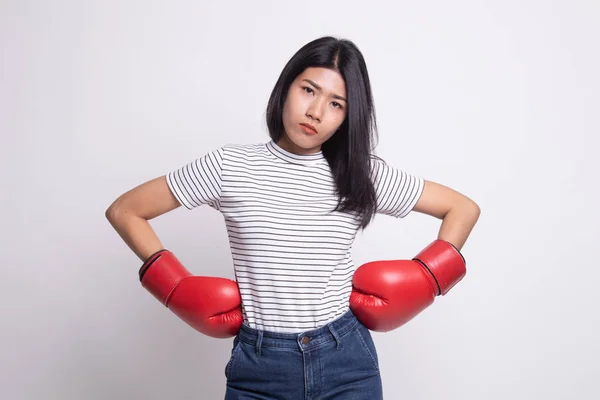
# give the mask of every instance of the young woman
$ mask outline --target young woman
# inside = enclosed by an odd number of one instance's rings
[[[227,382],[225,399],[381,399],[383,394],[377,352],[369,330],[387,331],[402,325],[429,304],[435,296],[447,293],[464,275],[464,261],[460,251],[479,216],[479,208],[471,199],[449,188],[395,168],[371,153],[376,127],[369,76],[361,51],[350,41],[324,36],[305,45],[286,64],[270,96],[266,116],[270,139],[264,143],[224,146],[207,152],[186,165],[124,193],[106,210],[107,219],[143,263],[139,273],[143,286],[196,330],[215,337],[234,337],[231,356],[224,370]],[[222,213],[227,227],[236,281],[219,278],[192,277],[171,252],[166,250],[147,221],[184,205],[188,210],[206,204]],[[443,220],[436,240],[412,260],[374,262],[355,268],[350,251],[358,229],[365,229],[377,213],[403,218],[414,210]]]

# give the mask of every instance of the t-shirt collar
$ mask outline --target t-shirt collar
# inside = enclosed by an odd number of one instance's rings
[[[311,164],[319,163],[325,160],[323,153],[320,151],[315,153],[305,154],[296,154],[288,151],[279,146],[275,141],[272,140],[266,143],[267,149],[276,157],[285,161],[296,164],[310,165]]]

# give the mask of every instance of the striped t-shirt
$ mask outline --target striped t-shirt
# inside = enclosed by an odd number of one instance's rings
[[[233,262],[234,274],[240,290],[244,323],[253,328],[277,332],[300,332],[320,327],[344,314],[348,310],[353,274],[356,268],[351,257],[351,248],[359,227],[359,221],[353,213],[331,212],[337,204],[334,182],[329,165],[321,152],[304,155],[298,155],[285,150],[272,141],[258,144],[227,145],[209,152],[189,163],[167,174],[168,185],[180,203],[188,210],[206,204],[220,212],[225,220]],[[377,213],[403,218],[411,211],[423,190],[424,180],[388,165],[382,159],[374,158],[372,174],[377,196]]]

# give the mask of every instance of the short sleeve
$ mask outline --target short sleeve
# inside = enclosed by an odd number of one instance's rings
[[[376,191],[377,205],[377,213],[384,214],[399,218],[404,218],[412,211],[423,191],[424,185],[424,178],[413,175],[388,164],[380,158],[377,157],[372,160],[372,174],[374,186]]]
[[[170,172],[166,175],[167,184],[174,195],[181,204],[190,210],[202,205],[206,204],[215,209],[219,210],[222,187],[222,180],[223,158],[224,149],[220,148],[209,152],[187,164],[177,169]]]

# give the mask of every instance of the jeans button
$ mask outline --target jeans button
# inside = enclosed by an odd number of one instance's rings
[[[310,342],[310,338],[306,336],[304,336],[301,340],[303,344],[308,344]]]

